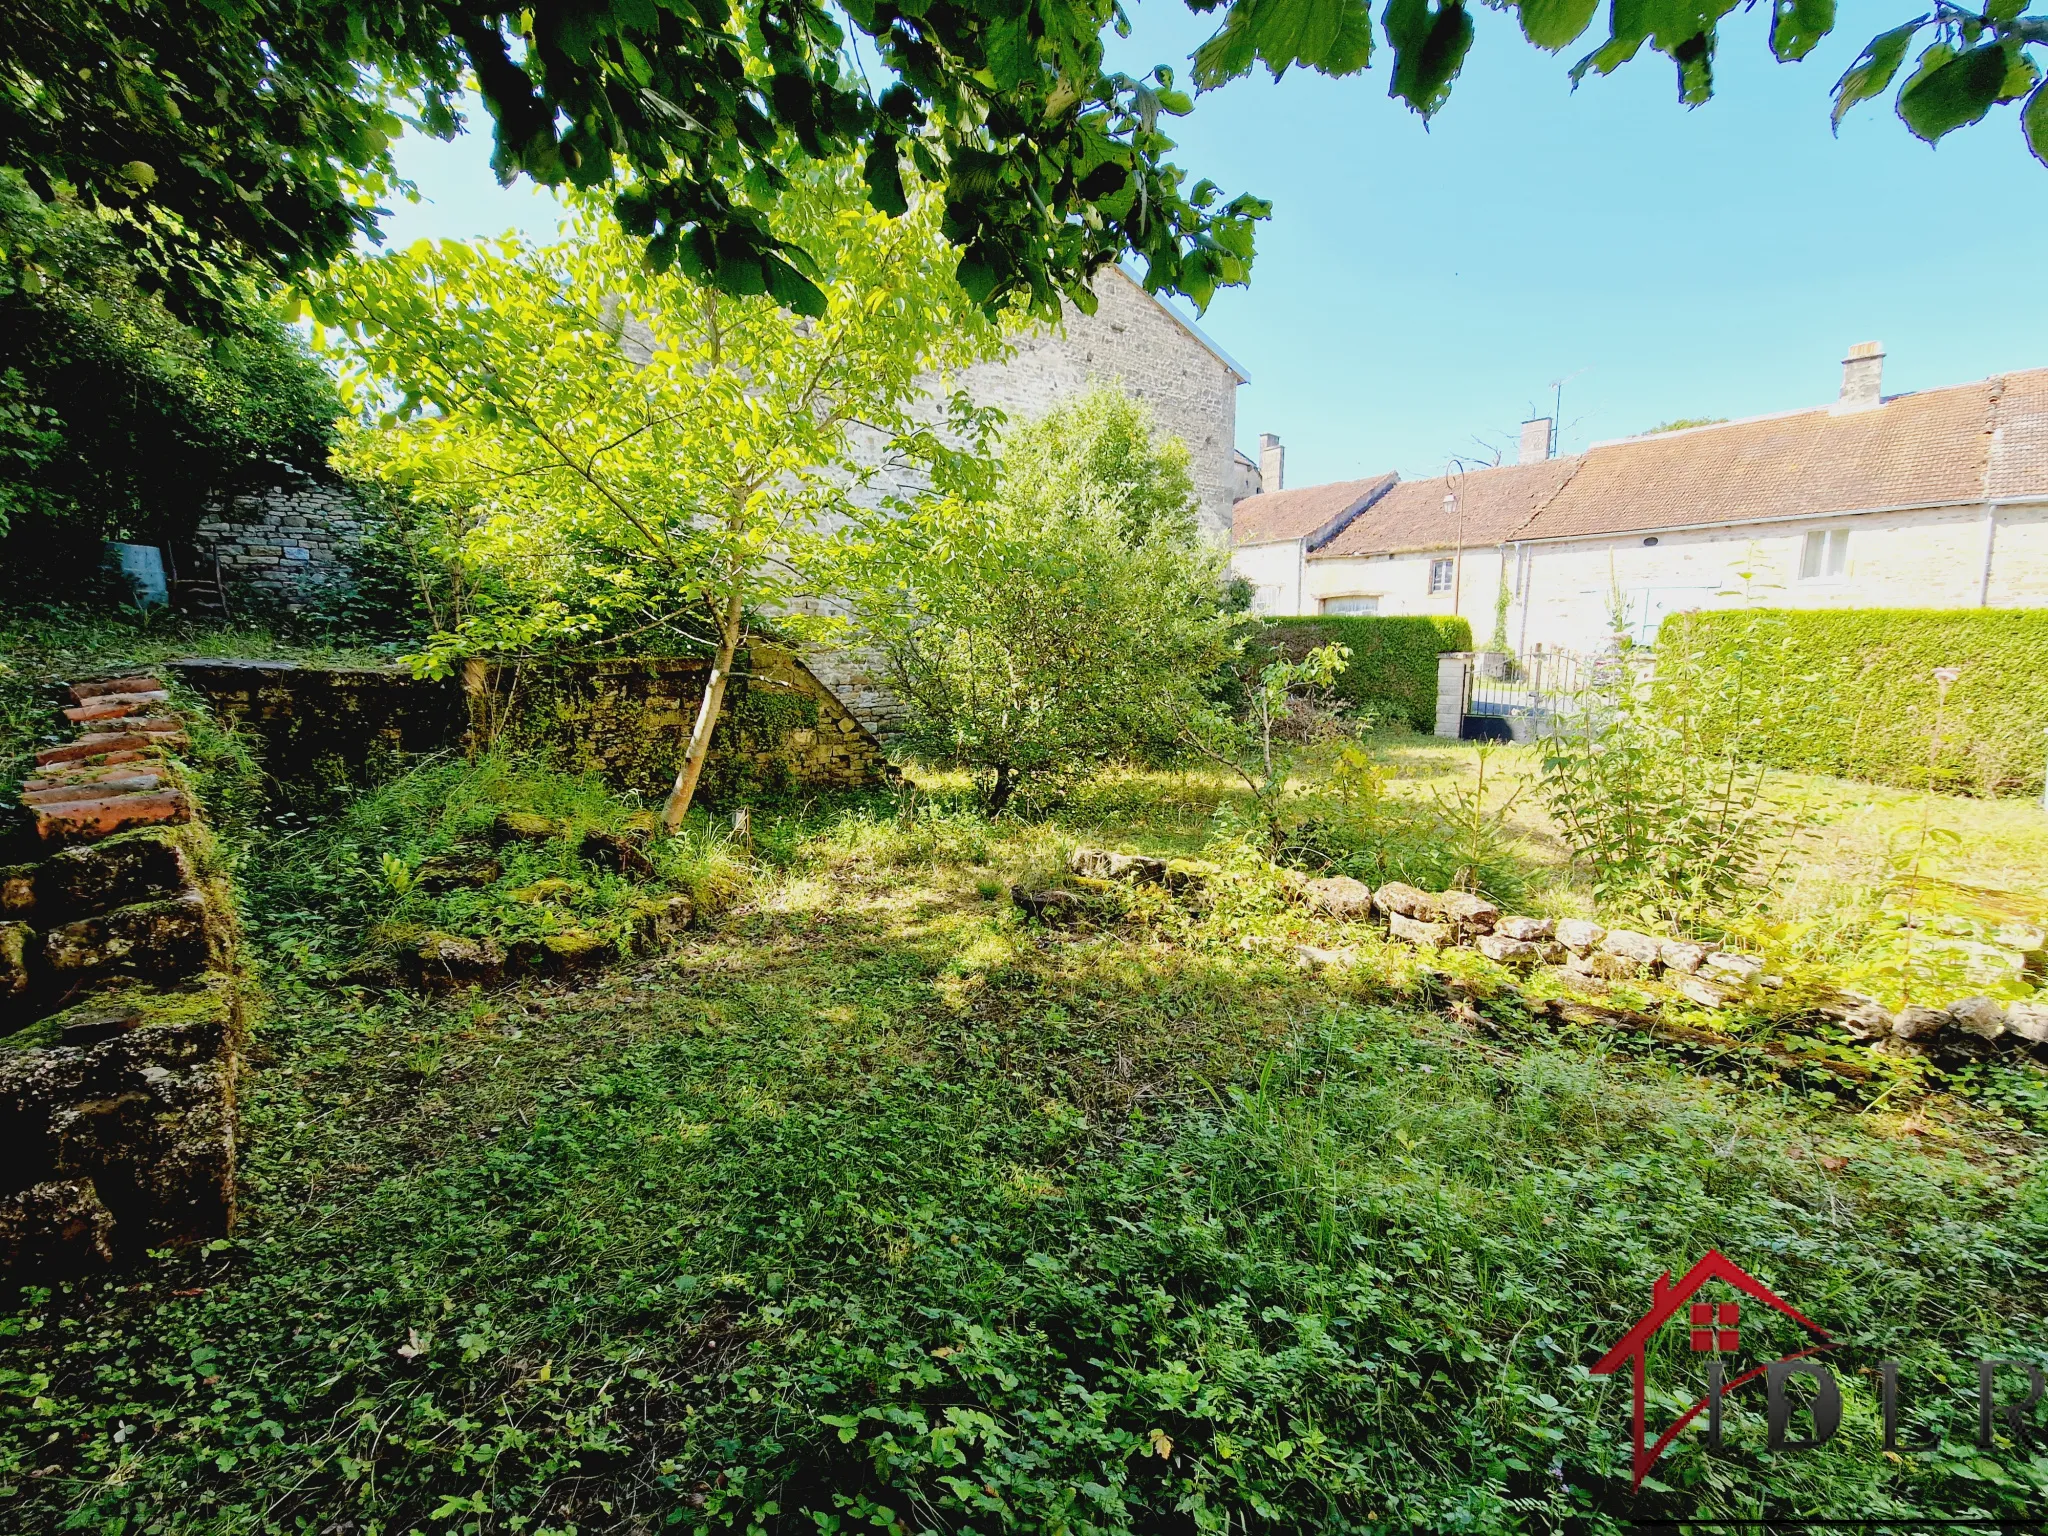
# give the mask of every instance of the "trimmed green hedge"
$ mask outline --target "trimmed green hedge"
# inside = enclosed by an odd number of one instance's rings
[[[1673,615],[1664,621],[1658,636],[1659,675],[1683,675],[1699,663],[1743,674],[1774,704],[1742,728],[1744,753],[1776,766],[1908,787],[1926,786],[1937,699],[1936,667],[1956,667],[1960,674],[1946,696],[1935,776],[1937,788],[1985,794],[2041,792],[2048,738],[2048,610],[1737,610]]]
[[[1434,727],[1437,683],[1437,659],[1440,653],[1475,649],[1470,624],[1463,618],[1427,616],[1378,616],[1354,615],[1283,618],[1270,621],[1267,633],[1275,644],[1293,658],[1333,641],[1351,647],[1349,666],[1335,679],[1334,691],[1346,705],[1358,709],[1378,703],[1399,704],[1412,727],[1426,732]]]

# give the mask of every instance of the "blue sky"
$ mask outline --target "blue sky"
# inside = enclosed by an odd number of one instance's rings
[[[1511,17],[1477,8],[1478,40],[1448,106],[1428,129],[1387,95],[1384,63],[1349,81],[1291,72],[1277,85],[1262,73],[1200,98],[1193,117],[1175,124],[1183,167],[1274,201],[1250,288],[1221,293],[1199,323],[1252,374],[1237,403],[1240,446],[1276,430],[1288,447],[1288,484],[1304,485],[1392,469],[1414,477],[1440,472],[1448,456],[1506,448],[1532,406],[1547,415],[1551,381],[1564,377],[1564,450],[1678,417],[1738,417],[1823,403],[1835,394],[1843,350],[1859,339],[1885,342],[1887,392],[1936,386],[2048,363],[2048,306],[2034,301],[2048,248],[2048,171],[2027,155],[2009,108],[1932,150],[1910,137],[1885,102],[1865,104],[1830,137],[1827,90],[1866,39],[1903,9],[1856,6],[1838,34],[1801,65],[1775,65],[1762,39],[1769,7],[1734,14],[1725,25],[1715,101],[1692,111],[1678,106],[1669,63],[1652,55],[1572,92],[1566,74],[1576,49],[1553,59],[1522,42]],[[394,238],[552,228],[550,203],[523,187],[502,192],[489,181],[486,136],[401,145],[401,164],[432,202],[394,211]],[[1114,62],[1127,70],[1184,59],[1211,27],[1175,0],[1144,0]]]

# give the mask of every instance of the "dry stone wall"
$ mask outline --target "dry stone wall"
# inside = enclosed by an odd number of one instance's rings
[[[74,1273],[135,1257],[149,1247],[222,1235],[234,1217],[235,1079],[244,1029],[232,902],[173,751],[184,740],[160,679],[136,677],[77,684],[67,714],[80,733],[74,742],[44,749],[22,795],[44,857],[0,869],[0,1271],[21,1277]]]
[[[702,696],[709,664],[687,657],[472,666],[460,678],[418,679],[405,668],[348,668],[196,657],[173,665],[177,676],[206,699],[214,716],[244,732],[273,780],[289,783],[357,782],[410,755],[502,745],[533,752],[567,771],[599,773],[616,787],[654,798],[667,792]],[[858,788],[887,783],[894,776],[879,741],[799,659],[781,648],[757,644],[737,664],[702,787],[709,798],[738,798],[783,787]]]
[[[216,560],[231,610],[238,605],[297,614],[353,584],[353,569],[374,516],[355,491],[335,479],[292,473],[282,483],[233,497],[201,518],[193,536],[202,569],[179,573],[187,577],[212,575],[210,564]]]

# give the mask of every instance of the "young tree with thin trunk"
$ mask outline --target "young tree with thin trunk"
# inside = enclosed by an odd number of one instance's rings
[[[662,817],[675,830],[694,798],[733,668],[755,614],[778,612],[782,625],[820,591],[819,571],[847,572],[846,550],[869,522],[903,514],[914,499],[976,484],[986,419],[956,395],[941,413],[946,372],[999,353],[1002,339],[956,285],[933,206],[893,220],[872,212],[850,175],[812,171],[782,213],[799,212],[826,304],[822,317],[800,317],[763,292],[741,298],[648,266],[640,245],[587,203],[561,243],[431,243],[340,268],[313,296],[360,415],[339,452],[349,467],[450,513],[445,554],[478,576],[473,607],[434,636],[417,663],[439,673],[465,655],[532,655],[616,633],[635,614],[687,628],[710,653],[709,678]]]

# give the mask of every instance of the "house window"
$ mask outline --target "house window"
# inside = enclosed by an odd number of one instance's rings
[[[1807,580],[1840,578],[1845,574],[1849,533],[1847,529],[1810,531],[1805,537],[1801,556],[1800,579]]]
[[[1429,590],[1431,594],[1445,593],[1451,591],[1453,583],[1454,561],[1448,558],[1432,560],[1430,568]]]
[[[1375,595],[1348,595],[1321,598],[1320,611],[1325,614],[1376,615],[1379,611],[1379,597]]]

